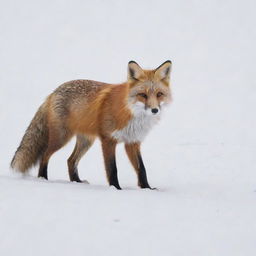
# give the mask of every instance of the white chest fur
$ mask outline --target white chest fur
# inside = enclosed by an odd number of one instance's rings
[[[119,142],[129,143],[140,142],[142,141],[153,126],[155,124],[159,121],[160,117],[160,114],[155,115],[150,112],[152,111],[145,111],[145,109],[140,106],[136,105],[132,108],[134,117],[128,122],[127,126],[120,130],[115,130],[112,134],[113,137]]]

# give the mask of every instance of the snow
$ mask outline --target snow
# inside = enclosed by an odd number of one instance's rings
[[[256,198],[256,139],[255,128],[256,90],[254,61],[256,56],[255,1],[113,1],[56,1],[27,1],[2,1],[0,12],[0,142],[0,255],[120,255],[179,255],[214,256],[239,255],[254,256],[256,252],[255,234]],[[94,145],[81,161],[79,168],[81,178],[88,180],[90,184],[69,183],[66,161],[74,146],[74,140],[52,157],[49,166],[49,182],[36,178],[37,169],[32,169],[29,177],[22,177],[9,169],[9,164],[25,130],[36,110],[50,92],[65,81],[80,78],[117,83],[125,81],[128,61],[135,60],[144,68],[155,68],[168,59],[173,60],[172,82],[173,102],[162,118],[161,122],[150,132],[142,146],[143,155],[150,185],[158,190],[140,190],[136,185],[136,176],[126,156],[122,145],[118,146],[117,159],[120,186],[124,189],[120,192],[107,186],[99,141]]]

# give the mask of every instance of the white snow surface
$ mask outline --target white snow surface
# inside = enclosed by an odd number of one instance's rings
[[[66,0],[22,1],[1,1],[0,16],[0,174],[0,255],[7,256],[95,255],[196,256],[256,256],[256,114],[256,94],[255,61],[256,30],[255,1],[217,0],[193,1],[113,1],[90,1]],[[168,59],[173,61],[172,81],[173,101],[160,122],[149,134],[141,147],[150,185],[159,190],[142,190],[138,188],[135,174],[126,156],[122,145],[118,146],[117,157],[120,184],[124,190],[118,191],[107,185],[99,141],[94,145],[81,161],[79,167],[81,178],[88,180],[90,184],[69,183],[66,161],[74,146],[74,140],[52,157],[49,166],[49,182],[36,178],[37,168],[32,169],[29,177],[22,177],[9,169],[9,163],[33,115],[49,93],[65,81],[82,78],[114,83],[125,82],[128,61],[135,60],[144,68],[155,68]]]

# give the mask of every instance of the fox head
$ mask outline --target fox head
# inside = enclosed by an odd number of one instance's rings
[[[159,115],[161,112],[163,107],[168,104],[171,100],[170,81],[170,75],[172,62],[168,60],[162,64],[157,68],[153,70],[144,70],[134,61],[130,61],[128,64],[128,83],[130,88],[129,93],[129,103],[132,109],[137,112],[144,113],[148,115]]]

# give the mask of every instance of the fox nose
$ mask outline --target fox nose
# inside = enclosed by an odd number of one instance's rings
[[[151,111],[154,115],[155,114],[159,111],[158,110],[157,108],[153,108],[152,110],[151,108]]]

